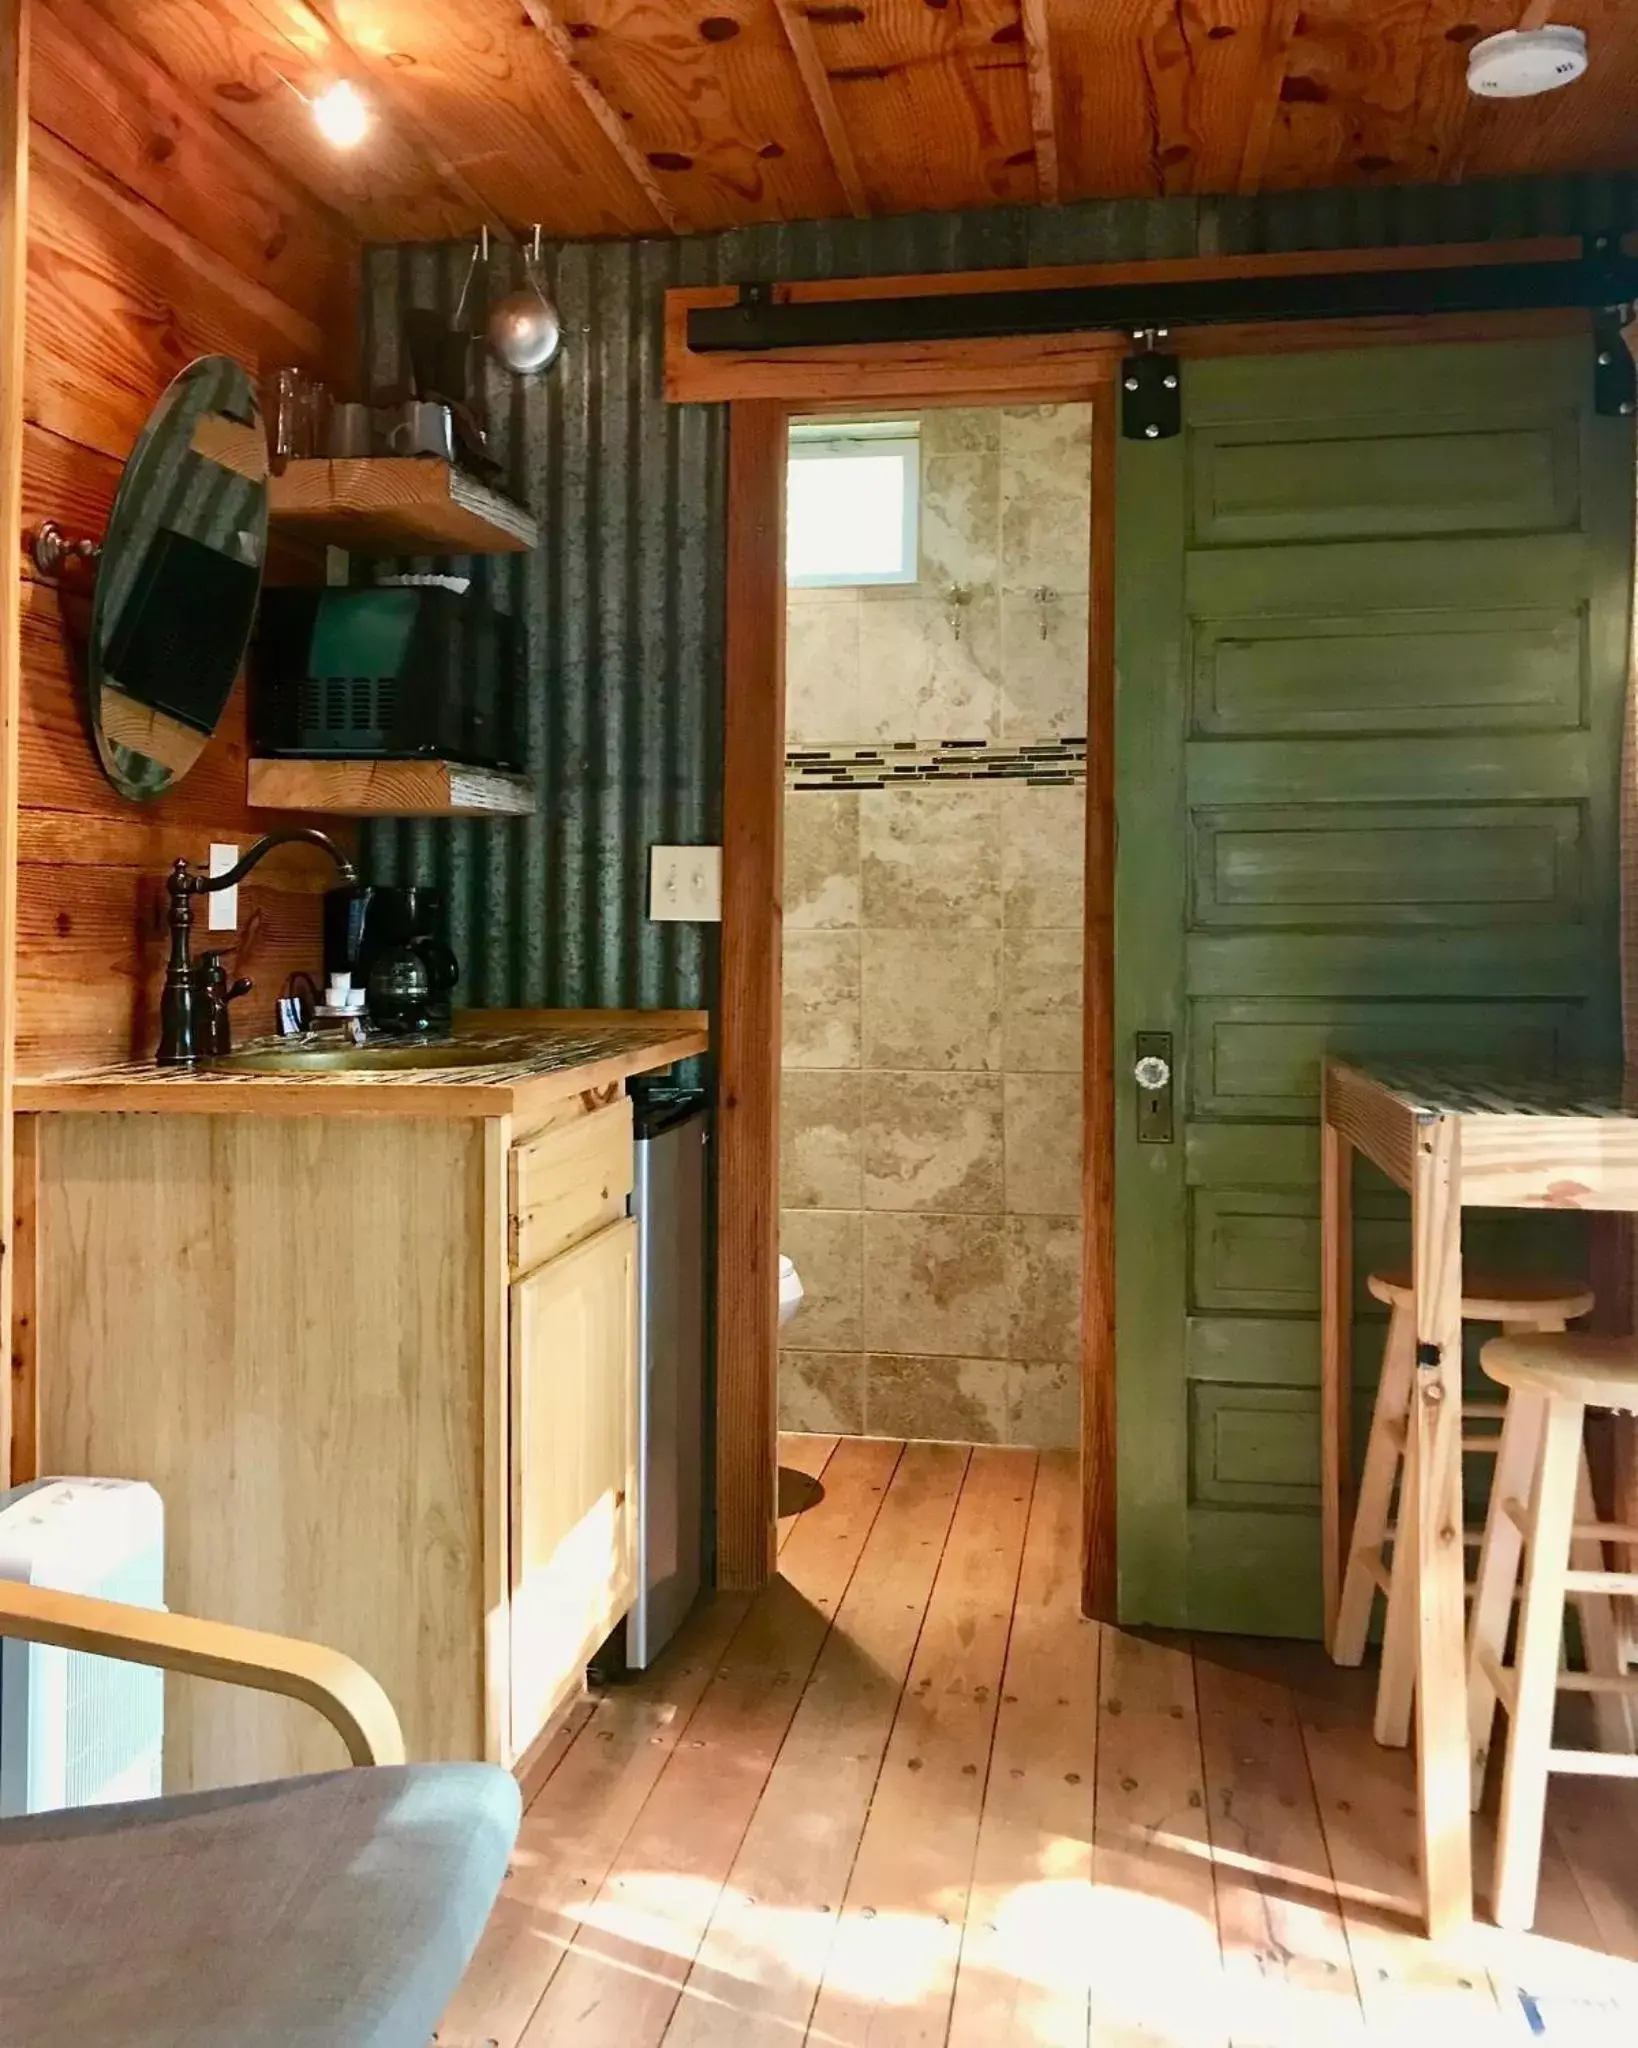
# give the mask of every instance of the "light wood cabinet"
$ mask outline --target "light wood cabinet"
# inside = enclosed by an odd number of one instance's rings
[[[630,1605],[635,1591],[635,1500],[637,1447],[636,1226],[624,1219],[546,1264],[511,1287],[511,1720],[513,1749],[523,1754],[577,1685],[587,1659]]]
[[[41,1471],[146,1478],[166,1504],[168,1602],[181,1611],[318,1640],[354,1656],[380,1678],[401,1717],[411,1757],[523,1761],[633,1597],[637,1386],[635,1225],[624,1216],[632,1166],[630,1105],[617,1085],[583,1092],[525,1117],[41,1113],[32,1120],[30,1209]],[[290,1703],[176,1680],[167,1691],[167,1785],[177,1790],[327,1768],[342,1760],[328,1730]]]
[[[623,1215],[633,1183],[633,1123],[629,1099],[624,1098],[572,1120],[555,1123],[512,1144],[508,1162],[509,1256],[513,1275],[521,1275]]]

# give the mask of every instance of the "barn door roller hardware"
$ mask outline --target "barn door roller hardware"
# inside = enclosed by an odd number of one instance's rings
[[[1181,371],[1178,357],[1156,346],[1168,336],[1168,329],[1142,330],[1132,338],[1141,344],[1141,351],[1127,356],[1121,364],[1121,432],[1124,438],[1153,440],[1175,437],[1181,430]]]
[[[1593,328],[1595,363],[1594,374],[1595,408],[1600,414],[1632,416],[1638,406],[1638,368],[1625,342],[1623,329],[1632,315],[1631,305],[1601,307],[1595,311]]]
[[[744,285],[734,306],[692,308],[688,316],[688,348],[699,353],[776,351],[910,342],[933,343],[1078,333],[1132,336],[1204,326],[1585,309],[1598,316],[1601,335],[1616,330],[1638,295],[1638,260],[1624,252],[1616,236],[1587,237],[1578,258],[1427,267],[1007,289],[844,300],[779,299],[766,283]],[[1613,352],[1594,388],[1599,411],[1631,412],[1634,398],[1630,362],[1624,371]]]

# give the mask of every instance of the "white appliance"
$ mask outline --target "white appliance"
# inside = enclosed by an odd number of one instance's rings
[[[121,1661],[8,1639],[0,1643],[0,1817],[157,1796],[161,1791],[164,1679],[162,1672]],[[48,1478],[0,1494],[0,1578],[157,1609],[163,1609],[163,1505],[157,1492],[144,1482],[97,1478]]]

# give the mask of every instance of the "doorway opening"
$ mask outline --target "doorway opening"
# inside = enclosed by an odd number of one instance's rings
[[[783,942],[779,1246],[801,1281],[802,1301],[780,1331],[779,1422],[784,1430],[1071,1449],[1081,1442],[1082,1119],[1084,900],[1092,448],[1090,404],[932,406],[865,417],[794,417],[787,446]]]

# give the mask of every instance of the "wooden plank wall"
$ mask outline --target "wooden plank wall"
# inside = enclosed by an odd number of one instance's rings
[[[201,353],[231,353],[256,376],[291,361],[345,380],[351,363],[357,245],[353,232],[191,97],[87,0],[55,0],[33,7],[28,292],[24,387],[23,528],[49,517],[101,537],[122,464],[155,399],[174,374]],[[58,594],[23,562],[20,739],[17,1068],[25,1074],[151,1049],[163,965],[163,872],[178,854],[203,860],[212,839],[247,844],[281,817],[247,809],[243,686],[210,747],[173,795],[144,807],[125,802],[105,779],[87,736]],[[258,985],[236,1016],[266,1030],[273,996],[292,968],[318,966],[319,894],[332,877],[321,856],[276,854],[240,892],[239,965]]]
[[[22,381],[23,307],[26,288],[27,140],[25,131],[29,65],[28,0],[0,0],[0,546],[15,556],[20,532],[21,418],[10,396]],[[15,1176],[13,1155],[14,981],[5,968],[14,946],[16,898],[16,789],[20,646],[19,588],[15,579],[0,577],[0,1222],[0,1331],[11,1332],[13,1300],[23,1291],[15,1287]],[[13,1435],[12,1372],[0,1370],[0,1477],[10,1473]]]

